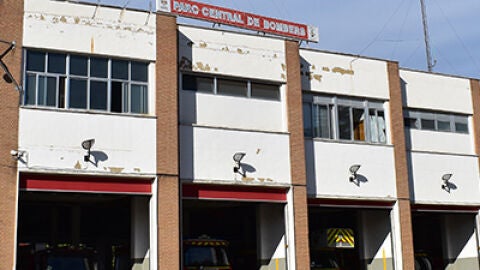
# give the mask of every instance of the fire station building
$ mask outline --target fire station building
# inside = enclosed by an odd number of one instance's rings
[[[184,267],[185,240],[201,237],[227,241],[228,264],[214,269],[272,270],[341,269],[389,270],[434,269],[479,269],[478,215],[480,207],[479,163],[480,145],[480,80],[399,68],[398,62],[304,48],[298,40],[289,37],[177,23],[177,14],[53,0],[0,0],[0,40],[16,43],[11,51],[8,44],[0,43],[1,59],[10,72],[0,83],[2,121],[0,127],[0,269],[37,269],[36,253],[57,247],[95,251],[96,269],[205,269]],[[13,76],[19,87],[7,83]]]

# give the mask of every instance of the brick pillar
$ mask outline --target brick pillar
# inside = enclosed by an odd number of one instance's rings
[[[16,216],[17,194],[17,177],[18,175],[16,162],[11,158],[10,151],[18,148],[19,94],[15,89],[14,84],[7,84],[4,80],[0,78],[0,114],[3,118],[0,122],[0,188],[1,192],[0,201],[0,269],[14,269],[15,253]],[[0,39],[7,41],[16,41],[16,48],[2,59],[8,67],[14,77],[17,81],[21,82],[22,52],[23,18],[23,0],[2,0],[0,6]],[[6,44],[0,44],[0,52],[2,52],[9,46]],[[4,73],[0,67],[0,77],[3,77]]]
[[[178,156],[179,147],[178,140],[178,91],[177,82],[178,78],[177,57],[177,28],[176,17],[158,14],[156,18],[157,27],[156,88],[157,143],[157,172],[158,188],[157,192],[158,196],[157,204],[158,218],[158,267],[161,269],[180,269],[180,202],[181,198],[180,194]]]
[[[287,75],[287,95],[286,93],[287,106],[288,130],[290,134],[290,147],[291,175],[293,190],[293,201],[295,233],[295,247],[296,269],[310,269],[308,226],[308,211],[306,181],[306,168],[304,144],[303,121],[302,96],[302,90],[300,72],[300,63],[299,46],[297,42],[291,41],[285,41]]]
[[[402,251],[403,269],[415,269],[414,264],[414,252],[412,228],[411,215],[411,209],[409,187],[408,168],[403,116],[403,102],[398,63],[394,62],[388,62],[388,70],[390,94],[390,105],[391,133],[392,143],[394,147],[395,168],[398,204],[399,209],[401,245]]]
[[[471,94],[472,98],[473,112],[473,130],[475,146],[475,151],[476,155],[480,155],[480,81],[472,79],[470,81]],[[479,163],[479,167],[480,165],[480,157],[478,161]]]

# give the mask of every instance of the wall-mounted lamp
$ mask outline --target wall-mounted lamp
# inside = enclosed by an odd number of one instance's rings
[[[2,40],[0,40],[0,43],[5,43],[10,45],[4,52],[0,54],[0,66],[3,70],[4,72],[3,77],[2,75],[4,81],[9,84],[13,83],[16,89],[16,90],[21,91],[22,89],[21,87],[14,78],[13,76],[6,65],[3,61],[3,57],[7,55],[8,53],[14,49],[16,45],[15,41],[10,42]]]
[[[349,171],[351,174],[350,178],[349,176],[349,181],[352,182],[357,179],[357,173],[361,166],[362,165],[357,164],[353,164],[355,165],[350,166]]]
[[[87,150],[87,155],[84,156],[84,161],[86,162],[90,161],[91,149],[93,146],[95,142],[95,139],[89,139],[82,142],[81,145],[83,149]]]
[[[233,169],[234,173],[238,173],[245,177],[246,173],[244,171],[242,172],[240,171],[241,165],[241,161],[244,157],[247,154],[243,152],[236,152],[233,156],[233,160],[235,161],[235,165]]]
[[[22,159],[26,154],[27,152],[23,150],[11,150],[10,153],[13,159],[18,160]]]
[[[450,192],[450,181],[449,181],[451,178],[453,174],[451,173],[447,173],[449,174],[444,174],[442,177],[443,185],[442,183],[441,188],[447,191],[448,192]]]

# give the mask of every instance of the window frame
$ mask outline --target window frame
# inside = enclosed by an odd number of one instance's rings
[[[24,83],[27,87],[27,91],[22,95],[22,106],[35,107],[101,112],[142,115],[149,114],[149,88],[150,78],[149,70],[150,62],[141,60],[132,60],[112,58],[105,56],[78,54],[66,52],[46,51],[26,48],[23,53],[25,58],[23,69],[24,79]],[[46,79],[52,77],[56,77],[55,95],[56,101],[54,106],[40,104],[39,99],[40,88],[39,83],[41,75]],[[72,91],[71,84],[72,80],[84,80],[86,84],[85,107],[79,108],[72,108],[70,100]],[[91,84],[96,82],[106,84],[106,104],[105,109],[93,108],[91,100],[93,88]],[[61,54],[65,55],[65,73],[58,73],[48,72],[49,54]],[[32,70],[28,70],[28,55],[30,52],[43,54],[44,60],[44,68],[43,72]],[[106,77],[97,77],[92,75],[91,71],[92,59],[99,59],[106,60],[107,72]],[[70,69],[71,59],[73,57],[83,58],[86,59],[87,70],[85,75],[73,74]],[[113,78],[112,71],[114,61],[124,61],[128,64],[127,68],[128,78],[124,79]],[[121,92],[121,111],[112,111],[112,107],[113,83],[121,83],[122,87]],[[133,80],[132,77],[133,70],[131,66],[135,64],[145,65],[146,69],[145,72],[146,81]],[[136,105],[140,108],[139,112],[133,112],[133,104],[132,106],[133,93],[132,88],[136,86],[142,90],[140,100],[143,101]],[[29,76],[35,75],[35,84],[33,92],[28,91],[29,86],[27,83]],[[34,94],[34,103],[29,100],[29,94]]]
[[[472,115],[438,111],[434,111],[418,109],[404,109],[404,124],[405,128],[410,129],[415,129],[427,131],[466,134],[470,134],[469,117]],[[448,119],[449,125],[449,130],[446,130],[439,128],[439,121],[446,122]],[[434,121],[434,128],[428,128],[424,126],[424,121],[427,120]],[[458,130],[457,124],[461,124],[466,126],[466,131]],[[415,125],[410,125],[411,120],[415,121]]]
[[[384,101],[334,96],[325,96],[304,94],[303,101],[303,107],[310,106],[309,110],[311,115],[304,119],[309,119],[311,130],[310,135],[305,129],[303,134],[307,137],[330,140],[343,141],[362,142],[376,144],[387,144],[388,137],[386,129]],[[329,135],[328,138],[321,136],[315,131],[317,127],[315,121],[315,107],[322,107],[327,108],[327,123]],[[340,129],[340,116],[339,109],[344,107],[348,113],[348,131],[349,135],[341,138],[342,134]],[[363,128],[359,131],[363,133],[363,139],[359,139],[355,137],[355,133],[359,129],[355,129],[354,112],[356,110],[362,112],[363,118]],[[384,124],[383,137],[383,141],[379,124],[379,112],[382,112]],[[374,126],[377,128],[377,137],[375,141],[373,138],[372,130],[368,128]],[[373,110],[376,124],[372,126],[372,121],[370,117]],[[323,125],[319,122],[318,127]],[[321,116],[317,116],[320,121]],[[305,108],[302,110],[305,112]]]
[[[278,82],[260,80],[229,76],[219,76],[211,74],[206,73],[184,72],[179,73],[179,81],[180,89],[185,91],[189,91],[208,94],[244,98],[263,100],[270,101],[281,101],[281,89],[282,83]],[[184,86],[184,76],[190,76],[194,78],[205,78],[212,79],[212,90],[208,91],[195,89],[189,89]],[[220,80],[246,84],[246,93],[241,95],[219,92],[219,82]],[[277,92],[274,98],[266,97],[262,96],[252,95],[252,84],[257,84],[261,85],[274,86],[277,90],[270,90]]]

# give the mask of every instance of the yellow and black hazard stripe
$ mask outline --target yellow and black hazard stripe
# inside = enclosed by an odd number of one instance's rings
[[[354,233],[352,229],[346,228],[330,228],[328,229],[327,230],[327,243],[329,247],[336,247],[353,248],[355,247],[354,240]]]

